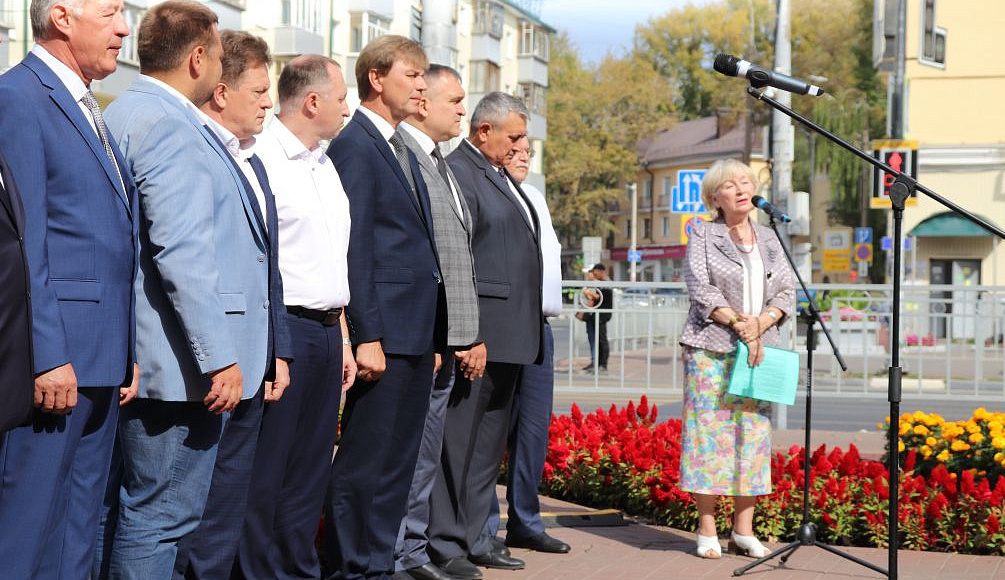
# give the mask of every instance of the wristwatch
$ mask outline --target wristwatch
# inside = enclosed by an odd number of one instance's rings
[[[778,321],[778,317],[777,313],[773,310],[768,309],[766,312],[773,320],[773,321],[777,322]]]
[[[345,346],[351,346],[351,339],[347,338],[343,338],[342,340],[342,344]]]
[[[740,318],[734,316],[729,320],[727,324],[730,328],[734,327],[736,323],[740,322]]]

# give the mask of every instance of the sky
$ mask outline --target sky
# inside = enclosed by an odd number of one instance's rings
[[[609,50],[618,56],[630,47],[636,24],[643,23],[652,17],[662,15],[671,10],[689,4],[688,0],[541,0],[541,17],[544,22],[560,31],[567,31],[585,61],[598,62]],[[702,0],[694,0],[689,3],[702,4]]]

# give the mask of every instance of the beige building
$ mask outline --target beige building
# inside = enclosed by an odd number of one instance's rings
[[[905,109],[905,138],[918,141],[918,180],[946,198],[1001,227],[1005,224],[1005,114],[1001,114],[1001,95],[1005,93],[1005,62],[1001,58],[1000,34],[1005,27],[1005,2],[984,0],[908,0],[907,5]],[[995,236],[951,214],[940,204],[919,193],[917,205],[904,211],[904,232],[917,237],[916,271],[907,271],[906,280],[922,283],[1005,285],[1005,257]],[[877,53],[883,49],[879,37],[884,29],[890,30],[893,0],[877,0]]]
[[[756,128],[748,134],[745,123],[730,127],[725,118],[709,117],[679,123],[669,129],[640,142],[637,147],[640,163],[636,181],[637,209],[637,250],[641,253],[637,277],[638,281],[676,282],[683,281],[683,261],[687,240],[688,223],[698,219],[708,220],[710,215],[695,204],[700,201],[700,180],[705,170],[715,161],[722,158],[742,158],[749,137],[751,165],[761,185],[762,194],[771,177],[764,158],[765,128]],[[614,280],[628,280],[630,268],[629,253],[632,240],[632,201],[629,193],[618,198],[616,209],[609,212],[615,229],[607,237],[605,247]]]
[[[484,93],[499,90],[523,97],[532,112],[528,133],[535,152],[528,180],[544,192],[544,178],[542,174],[543,148],[547,132],[547,101],[549,46],[554,29],[542,22],[535,12],[540,0],[200,0],[220,15],[220,28],[243,29],[263,37],[269,43],[275,57],[274,80],[288,61],[298,54],[317,53],[332,57],[343,66],[349,86],[350,109],[358,105],[353,69],[360,50],[372,39],[383,34],[399,34],[421,42],[432,62],[451,65],[460,72],[468,95],[465,104],[469,113]],[[28,0],[0,0],[0,72],[20,61],[32,45],[27,18]],[[116,73],[91,87],[105,105],[129,86],[138,72],[135,36],[125,38]],[[145,10],[160,0],[126,0],[126,15],[131,31],[135,32]]]

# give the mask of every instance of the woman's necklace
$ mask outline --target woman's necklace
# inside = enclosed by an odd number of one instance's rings
[[[751,227],[750,229],[751,237],[750,249],[745,250],[742,246],[742,237],[737,234],[737,237],[741,239],[736,242],[737,250],[744,254],[750,254],[754,249],[756,245],[757,238],[755,230]]]

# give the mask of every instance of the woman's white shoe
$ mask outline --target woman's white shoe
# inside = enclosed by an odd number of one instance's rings
[[[722,549],[717,536],[704,536],[699,533],[696,533],[697,539],[697,555],[700,557],[710,559],[717,559],[721,557]]]
[[[754,536],[747,536],[736,534],[735,531],[731,533],[730,546],[730,550],[742,555],[743,554],[756,558],[762,558],[770,553],[768,549],[760,543],[758,539]]]

